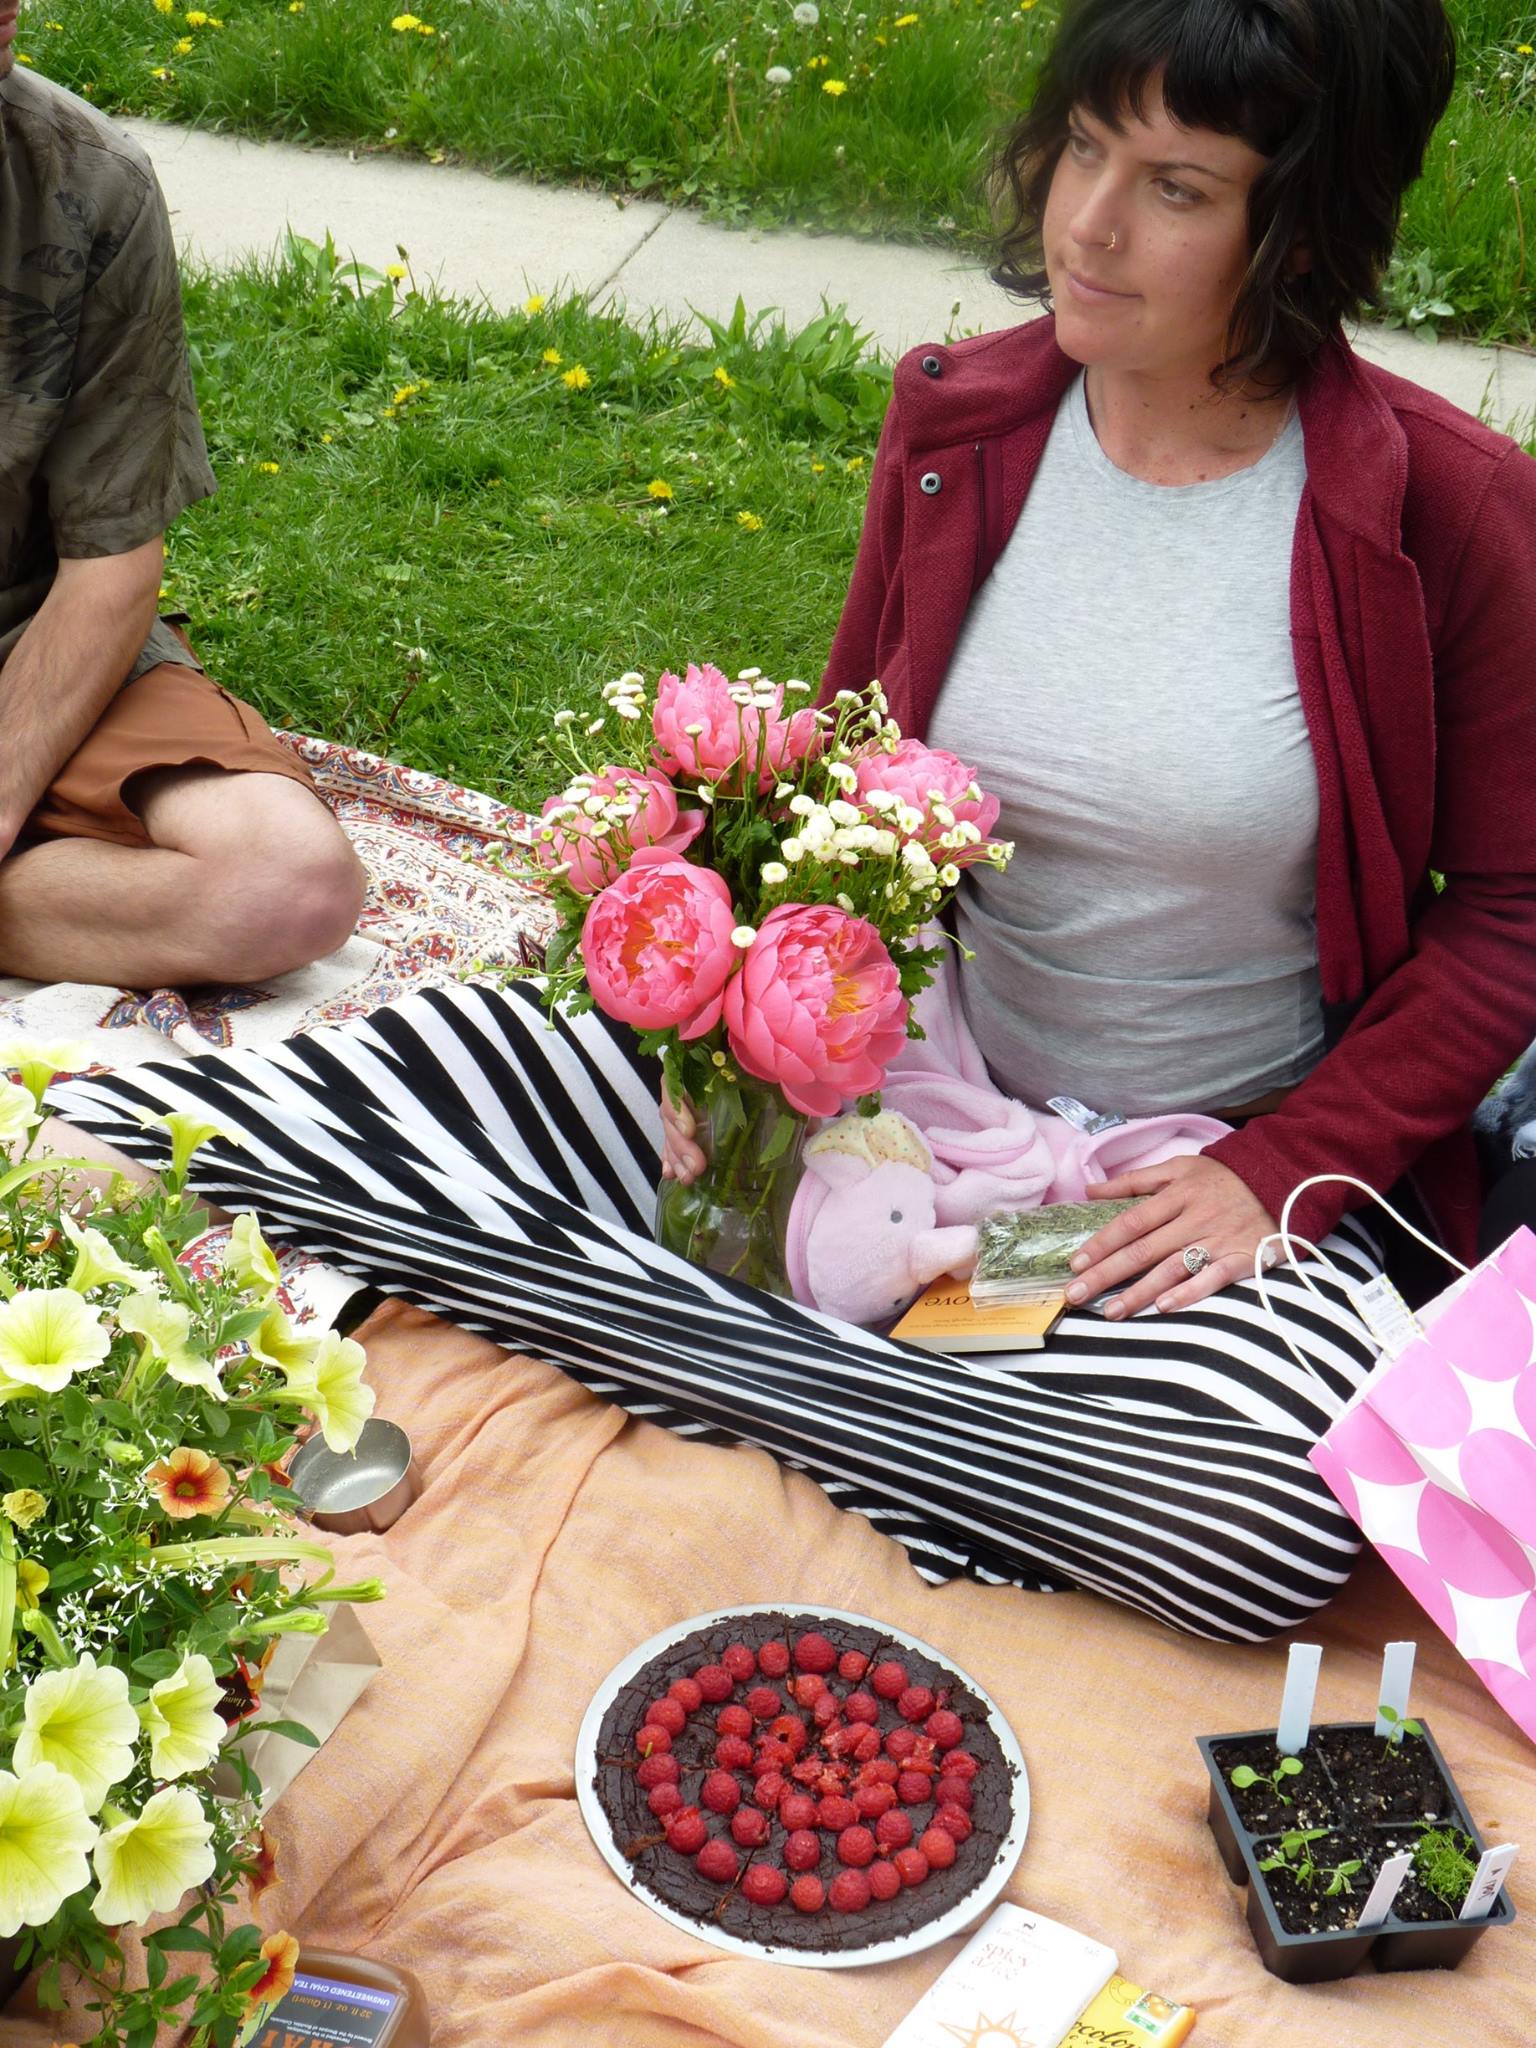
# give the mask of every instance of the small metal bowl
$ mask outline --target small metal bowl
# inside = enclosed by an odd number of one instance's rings
[[[293,1455],[288,1467],[288,1483],[302,1504],[304,1515],[318,1528],[341,1534],[386,1531],[422,1493],[422,1483],[406,1432],[395,1423],[374,1416],[365,1423],[353,1453],[331,1451],[319,1430]]]

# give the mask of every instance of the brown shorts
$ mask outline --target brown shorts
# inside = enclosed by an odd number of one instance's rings
[[[314,790],[309,772],[252,708],[227,693],[200,670],[164,662],[121,688],[75,755],[66,762],[28,820],[17,842],[21,847],[56,838],[84,838],[141,849],[152,843],[125,787],[137,775],[153,769],[205,763],[231,772],[258,772],[282,775]]]

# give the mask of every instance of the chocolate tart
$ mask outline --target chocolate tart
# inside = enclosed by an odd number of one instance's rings
[[[982,1690],[925,1643],[864,1617],[807,1608],[750,1608],[694,1619],[643,1646],[611,1675],[588,1711],[578,1755],[578,1788],[589,1825],[608,1862],[657,1910],[719,1945],[823,1967],[880,1960],[912,1951],[970,1924],[1004,1887],[1022,1847],[1028,1812],[1027,1776],[1012,1732]],[[820,1852],[815,1865],[786,1868],[782,1798],[758,1798],[765,1744],[797,1742],[793,1764],[780,1766],[784,1795],[850,1797],[892,1760],[929,1778],[928,1796],[914,1799],[911,1777],[891,1808],[911,1821],[911,1848],[940,1820],[935,1790],[951,1751],[971,1760],[967,1822],[950,1864],[917,1877],[879,1837],[879,1816],[859,1814],[853,1823],[877,1835],[876,1863],[893,1865],[908,1878],[890,1899],[873,1896],[852,1912],[835,1909],[831,1883],[844,1869],[837,1840],[849,1817],[812,1827]],[[657,1815],[639,1775],[654,1705],[731,1650],[738,1665],[745,1647],[756,1667],[691,1709],[687,1687],[666,1718],[685,1718],[668,1743],[682,1807],[697,1811],[708,1841],[723,1840],[734,1856],[735,1876],[716,1879],[700,1871],[695,1847],[678,1847],[669,1837],[677,1812]],[[750,1736],[740,1738],[754,1755],[729,1769],[742,1806],[764,1814],[766,1837],[751,1844],[732,1835],[731,1815],[702,1802],[705,1779],[724,1768],[716,1755],[721,1712],[734,1706],[736,1723],[759,1687],[779,1695],[773,1715],[759,1698]],[[750,1869],[767,1864],[791,1883],[806,1873],[820,1879],[827,1899],[812,1911],[801,1910],[787,1894],[776,1903],[756,1902],[742,1889]],[[934,1704],[917,1717],[871,1687],[874,1672],[887,1663],[900,1666],[908,1687],[926,1689]],[[810,1634],[825,1639],[839,1661],[828,1670],[807,1671],[798,1648]],[[807,1677],[821,1680],[821,1700],[797,1699]],[[897,1730],[896,1750],[916,1742],[916,1756],[892,1758],[886,1742]],[[841,1706],[854,1693],[864,1720],[849,1720]],[[959,1741],[950,1722],[927,1726],[935,1713],[958,1717]],[[802,1725],[804,1742],[793,1731],[769,1732],[786,1719]],[[816,1785],[805,1782],[818,1760],[824,1774]],[[772,1669],[756,1663],[766,1645]]]

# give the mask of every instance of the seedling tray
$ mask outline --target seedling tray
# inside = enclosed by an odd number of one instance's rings
[[[1404,1738],[1386,1770],[1369,1768],[1384,1750],[1371,1722],[1314,1726],[1300,1755],[1303,1772],[1285,1780],[1289,1809],[1263,1784],[1235,1794],[1227,1775],[1240,1762],[1275,1764],[1278,1755],[1274,1729],[1196,1738],[1210,1777],[1209,1823],[1230,1878],[1247,1887],[1246,1916],[1261,1958],[1270,1972],[1290,1983],[1316,1983],[1351,1975],[1369,1958],[1379,1970],[1453,1968],[1490,1927],[1511,1925],[1516,1910],[1502,1887],[1490,1913],[1462,1922],[1410,1873],[1388,1918],[1378,1927],[1293,1931],[1283,1924],[1269,1877],[1259,1867],[1289,1831],[1322,1827],[1330,1837],[1317,1848],[1360,1858],[1363,1868],[1352,1878],[1348,1900],[1358,1913],[1385,1858],[1411,1846],[1426,1825],[1450,1826],[1472,1839],[1474,1860],[1485,1847],[1430,1731]]]

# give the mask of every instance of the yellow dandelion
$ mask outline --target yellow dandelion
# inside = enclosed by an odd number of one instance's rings
[[[558,366],[562,362],[563,358],[560,352],[553,348],[547,348],[542,352],[541,361],[545,366],[552,367]]]
[[[735,387],[735,380],[724,366],[716,365],[712,371],[713,379],[722,390],[729,390]]]
[[[433,26],[423,23],[417,23],[416,32],[420,35],[426,37],[431,37],[436,35],[437,31]]]
[[[584,390],[590,387],[591,381],[590,375],[584,367],[578,364],[563,372],[561,381],[569,389],[576,391]]]
[[[334,440],[334,435],[328,431],[321,434],[320,439],[323,444],[331,444]]]
[[[194,9],[184,14],[184,19],[187,25],[194,28],[206,26],[210,24],[211,17],[202,10]]]
[[[1536,47],[1529,44],[1521,44],[1516,46],[1516,54],[1524,56],[1536,55]]]
[[[397,388],[393,394],[392,405],[397,408],[403,406],[420,394],[425,387],[419,383],[408,383]]]
[[[903,29],[919,23],[920,17],[915,13],[907,13],[895,19],[893,26],[898,29]]]
[[[419,18],[413,14],[403,13],[393,18],[390,23],[391,29],[398,33],[408,33],[414,31],[421,25]]]
[[[280,465],[272,461],[264,461],[257,466],[260,473],[268,475],[275,475],[280,474]]]
[[[29,55],[18,50],[16,53],[16,61],[24,66],[30,67],[34,67],[34,59]]]
[[[153,79],[160,81],[168,80],[171,74],[166,67],[152,67],[150,74]]]
[[[47,21],[44,26],[50,31],[55,32],[63,32],[63,24],[56,21]]]
[[[535,316],[543,310],[547,302],[545,295],[536,294],[529,297],[523,304],[523,311],[530,317]]]
[[[408,271],[405,265],[397,263],[386,266],[385,273],[386,278],[393,282],[403,281],[408,275]]]
[[[830,60],[828,56],[824,54],[808,59],[805,69],[809,70],[824,69],[829,65]]]
[[[193,39],[189,37],[184,37],[177,40],[174,46],[176,54],[183,56],[190,53],[194,47]]]
[[[398,410],[395,406],[391,405],[383,408],[381,413],[381,417],[392,420],[398,418]]]
[[[289,0],[288,11],[291,14],[302,14],[305,10],[305,0]]]
[[[826,464],[818,460],[813,460],[810,465],[813,474],[819,475],[824,473],[826,468]]]
[[[651,499],[661,501],[671,501],[675,495],[672,485],[662,479],[658,478],[652,480],[647,486],[647,494]]]
[[[763,522],[761,518],[751,511],[744,510],[737,513],[735,522],[747,532],[756,532],[762,530]]]
[[[174,0],[153,0],[156,11],[162,15],[168,15],[174,11]]]
[[[848,88],[844,81],[836,79],[828,79],[823,82],[822,89],[824,93],[834,97],[839,97],[845,94]]]

